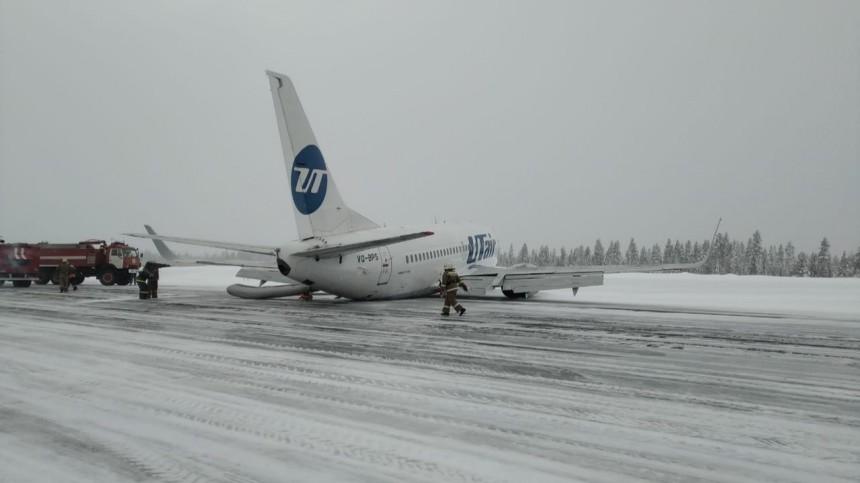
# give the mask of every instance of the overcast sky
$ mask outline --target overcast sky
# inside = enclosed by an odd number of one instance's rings
[[[766,245],[793,241],[799,250],[815,250],[826,235],[836,251],[857,249],[860,237],[860,1],[527,1],[363,1],[359,2],[59,1],[0,0],[0,233],[9,241],[71,241],[92,237],[114,238],[148,223],[164,234],[273,245],[297,236],[266,69],[291,75],[342,197],[355,210],[381,224],[396,225],[447,220],[482,222],[494,228],[503,246],[546,243],[556,247],[635,238],[640,245],[709,237],[719,216],[731,237],[745,239],[760,229]],[[133,239],[133,244],[151,250],[151,242]]]

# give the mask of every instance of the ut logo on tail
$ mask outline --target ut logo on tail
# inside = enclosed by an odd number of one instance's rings
[[[294,167],[294,171],[299,172],[298,178],[294,190],[299,193],[306,193],[309,191],[313,194],[318,193],[322,182],[327,172],[322,169],[315,169],[311,170],[307,168]]]
[[[329,177],[323,157],[318,147],[314,145],[308,145],[296,155],[292,166],[291,181],[291,190],[294,203],[296,208],[301,214],[310,215],[320,208],[325,199]]]

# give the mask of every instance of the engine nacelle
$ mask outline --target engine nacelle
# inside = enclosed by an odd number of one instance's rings
[[[277,285],[261,287],[256,287],[240,284],[234,284],[227,287],[228,294],[236,297],[248,299],[266,299],[293,296],[300,295],[308,291],[309,287],[302,285]]]
[[[283,260],[282,259],[278,257],[277,260],[277,267],[280,273],[286,277],[287,276],[288,276],[291,270],[290,266]]]

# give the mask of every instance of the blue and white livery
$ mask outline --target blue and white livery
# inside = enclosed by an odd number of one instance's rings
[[[349,208],[344,202],[317,142],[291,80],[285,75],[267,71],[293,204],[299,239],[276,246],[261,246],[146,234],[127,234],[139,237],[271,255],[273,264],[263,267],[244,267],[236,275],[266,281],[282,282],[288,285],[261,287],[234,285],[228,288],[228,293],[245,298],[266,298],[298,294],[306,290],[319,290],[355,300],[394,299],[429,295],[435,292],[444,265],[452,264],[468,285],[470,295],[500,288],[507,297],[518,298],[547,289],[572,288],[575,292],[581,287],[603,284],[603,274],[609,272],[679,270],[695,268],[705,262],[643,267],[571,267],[555,269],[513,268],[496,267],[497,241],[488,227],[470,223],[453,223],[382,227]]]

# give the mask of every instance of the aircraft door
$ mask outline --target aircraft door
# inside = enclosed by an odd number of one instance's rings
[[[391,275],[392,267],[391,268],[392,262],[390,252],[387,246],[384,246],[379,249],[381,269],[380,270],[380,276],[378,281],[378,285],[384,285],[388,283],[390,279]]]

